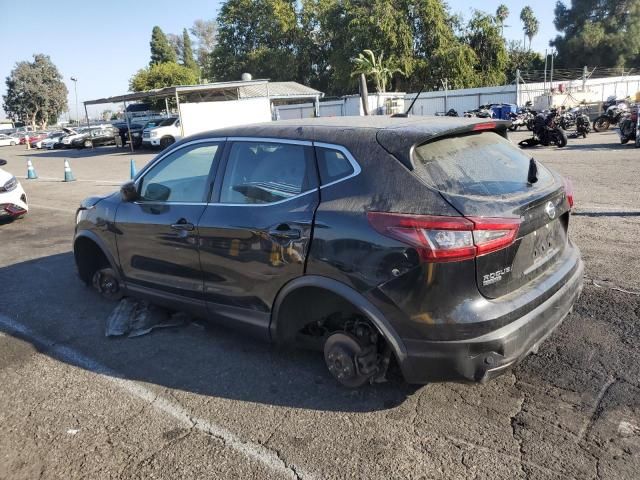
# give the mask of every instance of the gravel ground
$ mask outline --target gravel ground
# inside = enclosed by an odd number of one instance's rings
[[[27,155],[32,158],[40,179],[22,182],[30,198],[31,211],[24,219],[0,226],[0,429],[0,479],[59,478],[251,478],[580,479],[637,479],[640,468],[640,283],[637,243],[640,232],[640,152],[631,146],[620,146],[613,131],[571,141],[566,149],[536,148],[530,154],[573,179],[577,203],[570,227],[572,239],[580,246],[586,266],[584,291],[574,311],[538,351],[513,370],[485,385],[443,383],[411,388],[396,377],[384,384],[353,391],[342,389],[326,374],[321,355],[302,351],[281,351],[216,327],[204,328],[196,323],[184,328],[160,330],[136,339],[105,338],[104,323],[115,305],[99,297],[77,280],[71,250],[75,206],[85,196],[110,192],[128,178],[130,157],[140,167],[154,156],[107,148],[76,152],[29,152],[17,147],[1,147],[0,156],[10,162],[4,169],[25,176]],[[63,184],[63,158],[69,158],[77,182]],[[524,133],[515,133],[514,142],[526,137]]]

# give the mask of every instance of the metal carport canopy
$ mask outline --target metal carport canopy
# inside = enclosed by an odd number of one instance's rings
[[[237,99],[239,96],[238,88],[240,87],[264,85],[268,83],[268,80],[254,80],[248,81],[221,82],[201,85],[194,85],[174,86],[158,89],[140,92],[135,92],[122,95],[91,100],[83,102],[86,105],[127,102],[147,99],[150,98],[163,98],[174,97],[178,94],[187,93],[191,93],[222,92],[226,90],[234,91]]]
[[[264,96],[273,99],[317,99],[325,95],[321,92],[296,82],[270,82],[266,80],[251,80],[247,81],[221,82],[198,85],[192,85],[174,86],[158,89],[90,100],[83,102],[85,106],[110,103],[130,102],[152,98],[166,98],[189,95],[194,96],[198,95],[202,98],[212,94],[233,99],[260,97]]]

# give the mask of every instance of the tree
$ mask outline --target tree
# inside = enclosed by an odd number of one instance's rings
[[[186,28],[183,30],[182,41],[182,46],[183,44],[181,60],[182,58],[182,65],[197,72],[199,76],[199,68],[195,60],[193,55],[191,39],[188,32]]]
[[[35,54],[33,62],[19,61],[6,79],[6,93],[3,97],[3,107],[9,118],[15,121],[20,121],[30,124],[34,129],[38,125],[45,129],[47,124],[55,122],[62,112],[67,110],[67,99],[68,91],[57,68],[48,56],[43,54]]]
[[[183,50],[184,46],[183,42],[183,38],[181,35],[177,35],[169,32],[166,36],[168,42],[175,52],[177,58],[183,58]]]
[[[166,36],[159,26],[153,26],[150,44],[151,55],[150,66],[163,63],[171,62],[175,63],[177,59],[176,53],[169,43]]]
[[[228,0],[221,8],[218,18],[218,43],[212,55],[212,65],[209,73],[211,77],[220,80],[238,80],[243,72],[252,73],[256,78],[268,78],[274,80],[290,80],[293,72],[297,72],[297,47],[299,43],[300,33],[296,8],[296,0]]]
[[[190,85],[198,83],[198,74],[193,70],[172,61],[153,65],[150,67],[141,69],[129,80],[129,89],[134,92],[144,91],[178,85]]]
[[[563,1],[558,1],[555,8],[555,28],[562,33],[550,43],[558,50],[558,62],[567,67],[581,67],[589,64],[604,67],[640,67],[640,3],[636,0],[573,0],[568,8]]]
[[[211,56],[216,44],[217,32],[217,28],[215,20],[209,20],[197,19],[194,23],[189,32],[195,37],[196,43],[195,53],[197,62],[203,74],[208,74],[211,70]]]
[[[112,117],[114,114],[115,113],[111,110],[107,109],[108,110],[103,110],[101,114],[101,119],[102,117],[103,121],[109,121]]]
[[[507,72],[515,76],[515,72],[518,68],[522,71],[539,70],[544,68],[544,57],[538,53],[524,47],[523,41],[510,41],[507,46],[508,60]]]
[[[504,24],[505,20],[509,17],[510,12],[508,8],[505,4],[500,4],[502,5],[499,5],[496,11],[496,18],[500,26],[502,36],[504,36]]]
[[[404,74],[401,69],[394,67],[390,61],[384,61],[384,51],[377,57],[370,49],[366,49],[353,60],[354,68],[351,75],[354,76],[363,74],[367,77],[373,78],[377,93],[385,93],[387,85],[395,73]]]
[[[529,39],[529,49],[531,49],[532,38],[538,33],[539,29],[539,22],[535,16],[530,6],[525,6],[521,11],[520,18],[523,24],[523,28],[524,36]]]
[[[505,72],[508,60],[504,40],[501,35],[500,29],[495,17],[476,10],[467,27],[466,42],[475,53],[478,59],[476,70],[479,79],[481,79],[483,85],[500,85],[505,83],[506,79]]]

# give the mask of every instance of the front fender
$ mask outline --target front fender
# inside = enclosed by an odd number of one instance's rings
[[[80,230],[74,237],[74,258],[77,267],[77,260],[75,254],[75,246],[78,239],[82,238],[86,238],[94,242],[98,246],[105,256],[114,272],[118,272],[117,273],[121,280],[123,276],[119,263],[113,255],[107,245],[105,241],[101,238],[94,232],[89,230]]]

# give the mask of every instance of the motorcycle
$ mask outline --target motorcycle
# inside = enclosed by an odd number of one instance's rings
[[[463,112],[463,116],[467,118],[475,117],[482,118],[492,118],[492,112],[490,109],[490,105],[481,105],[480,107],[474,110],[468,111]]]
[[[576,126],[576,115],[574,109],[568,110],[563,110],[558,116],[558,125],[566,131]]]
[[[517,113],[509,113],[510,119],[512,124],[508,127],[510,131],[514,131],[518,130],[522,126],[527,126],[528,118],[528,113],[521,110]]]
[[[640,148],[640,135],[638,135],[638,130],[639,126],[638,121],[638,108],[637,106],[626,114],[620,122],[617,132],[621,140],[621,144],[625,144],[632,140],[635,141],[635,146]]]
[[[582,135],[583,138],[586,138],[587,134],[591,132],[591,125],[589,117],[585,110],[581,109],[576,115],[576,136]]]
[[[557,112],[553,111],[548,113],[542,112],[536,115],[533,128],[533,137],[520,141],[518,146],[525,147],[531,147],[539,145],[547,146],[554,145],[561,148],[567,145],[567,136],[565,132],[556,122]]]
[[[629,106],[626,100],[619,100],[612,96],[608,98],[606,102],[603,103],[604,114],[596,118],[593,123],[593,129],[597,132],[604,131],[610,128],[611,125],[618,125],[623,116],[628,112]]]
[[[585,107],[574,107],[560,115],[559,125],[566,131],[570,128],[575,127],[575,131],[568,135],[572,138],[576,138],[582,136],[584,139],[591,130],[591,124],[587,113],[589,108]]]

